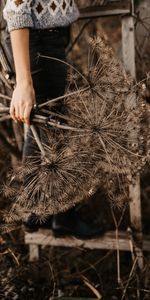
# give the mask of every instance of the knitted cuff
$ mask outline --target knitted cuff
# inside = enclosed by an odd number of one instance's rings
[[[13,30],[19,29],[23,28],[34,27],[34,24],[32,18],[30,14],[15,14],[12,16],[10,18],[8,14],[6,20],[7,21],[8,31],[11,32]]]

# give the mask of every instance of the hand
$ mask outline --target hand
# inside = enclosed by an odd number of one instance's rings
[[[17,84],[13,92],[10,108],[10,114],[12,118],[15,122],[20,121],[27,123],[29,126],[30,124],[30,114],[33,107],[35,103],[35,92],[32,83],[28,83],[25,82],[21,83],[17,83]]]

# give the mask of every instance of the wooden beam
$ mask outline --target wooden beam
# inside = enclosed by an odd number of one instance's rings
[[[124,16],[122,19],[122,50],[123,60],[124,66],[127,72],[128,72],[132,75],[133,79],[136,79],[136,75],[135,60],[135,35],[134,24],[134,20],[132,16]]]
[[[39,246],[35,244],[30,244],[29,247],[29,261],[31,262],[40,260],[39,259]]]
[[[119,250],[126,251],[131,251],[131,240],[127,232],[119,232],[119,238],[120,239],[116,240],[116,233],[114,232],[108,232],[103,236],[93,239],[85,240],[81,240],[71,236],[59,237],[56,238],[53,234],[51,230],[39,230],[38,232],[34,233],[26,233],[25,236],[25,243],[31,245],[53,246],[66,247],[84,248],[95,249],[101,249],[105,250],[106,249],[117,250],[119,245]],[[150,237],[145,237],[143,243],[143,249],[146,251],[150,251]]]
[[[138,240],[141,245],[135,249],[136,254],[138,258],[138,263],[140,268],[142,269],[144,265],[142,251],[143,236],[142,235],[142,223],[141,202],[140,181],[140,176],[136,176],[136,178],[131,180],[133,180],[133,183],[129,186],[130,206],[130,216],[131,224],[134,234],[138,234],[137,239],[138,237]],[[122,19],[122,46],[123,60],[126,71],[130,73],[135,80],[136,80],[136,76],[135,55],[135,37],[134,18],[131,16],[124,16]],[[136,94],[135,97],[132,97],[131,101],[136,104]]]
[[[100,6],[91,6],[83,8],[80,8],[80,19],[94,18],[101,17],[112,16],[123,15],[127,15],[131,14],[131,0],[125,0],[127,1],[122,1],[110,3],[106,4],[108,5]]]

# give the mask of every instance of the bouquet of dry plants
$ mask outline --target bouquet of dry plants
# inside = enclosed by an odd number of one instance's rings
[[[116,204],[123,198],[128,199],[128,185],[134,176],[141,171],[147,159],[147,145],[149,142],[148,134],[149,130],[146,105],[142,96],[142,84],[135,84],[130,76],[127,75],[121,64],[114,55],[113,52],[104,36],[99,36],[89,40],[90,48],[87,71],[86,74],[81,74],[72,67],[69,77],[69,87],[64,96],[48,101],[40,106],[38,110],[33,114],[33,119],[31,127],[34,141],[38,146],[33,156],[28,158],[9,178],[9,184],[3,189],[5,196],[10,197],[12,205],[10,210],[6,212],[6,219],[11,222],[22,219],[31,212],[36,213],[38,218],[44,218],[48,215],[64,211],[87,198],[99,188],[103,187]],[[44,59],[52,59],[49,56]],[[112,196],[114,191],[115,198]]]

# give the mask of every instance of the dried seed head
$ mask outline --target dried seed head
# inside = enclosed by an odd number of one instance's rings
[[[12,211],[14,211],[14,218],[18,219],[22,211],[23,215],[32,211],[36,213],[39,219],[51,214],[66,210],[91,195],[90,191],[94,191],[101,186],[105,187],[108,195],[120,207],[126,200],[122,201],[121,194],[127,199],[127,184],[133,180],[128,178],[129,174],[135,174],[139,172],[143,166],[146,159],[147,120],[145,117],[146,105],[133,84],[133,80],[126,74],[121,64],[115,57],[106,39],[102,36],[97,37],[89,40],[91,50],[89,55],[90,61],[85,77],[89,85],[86,90],[79,92],[77,87],[76,76],[71,74],[71,80],[70,84],[74,83],[74,90],[77,90],[76,94],[69,96],[63,101],[65,124],[72,130],[45,128],[40,128],[46,160],[42,158],[40,152],[34,157],[30,157],[27,163],[23,165],[19,174],[22,185],[20,190],[16,192],[16,200]],[[62,124],[62,114],[57,106],[52,110],[57,114],[56,121]],[[85,81],[83,87],[85,89]],[[118,191],[120,186],[120,194]]]

